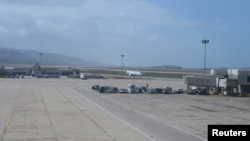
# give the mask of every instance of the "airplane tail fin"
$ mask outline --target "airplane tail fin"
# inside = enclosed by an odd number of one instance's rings
[[[123,72],[127,72],[127,68],[123,68]]]

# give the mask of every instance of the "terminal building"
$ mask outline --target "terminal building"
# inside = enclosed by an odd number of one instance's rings
[[[32,67],[32,74],[30,75],[37,77],[53,78],[59,78],[61,74],[60,70],[55,68],[51,68],[45,67],[47,68],[43,67],[43,69],[38,63],[34,63],[36,64]]]
[[[194,93],[209,94],[207,93],[214,94],[218,94],[220,93],[226,95],[246,95],[250,94],[250,70],[246,70],[228,69],[212,69],[210,75],[198,76],[184,76],[184,81],[186,85],[187,83],[187,89],[189,93]]]
[[[45,67],[41,67],[38,63],[35,63],[34,66],[30,67],[26,66],[27,67],[1,67],[0,70],[0,77],[5,77],[5,76],[9,77],[24,76],[31,76],[41,78],[58,78],[61,76],[75,77],[79,77],[80,79],[80,69],[75,69],[70,67],[66,68]]]

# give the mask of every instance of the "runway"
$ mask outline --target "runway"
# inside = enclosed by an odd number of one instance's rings
[[[108,85],[114,85],[118,87],[126,87],[128,83],[143,84],[150,83],[150,86],[163,86],[162,82],[175,87],[184,87],[180,80],[115,80],[117,79],[104,80],[54,79],[0,79],[0,127],[1,137],[0,141],[40,141],[117,141],[178,141],[182,140],[189,141],[200,141],[207,140],[207,133],[206,129],[208,124],[250,124],[250,119],[249,98],[237,98],[209,96],[177,95],[159,95],[143,94],[139,95],[127,94],[99,94],[98,92],[91,90],[91,86],[95,84]]]

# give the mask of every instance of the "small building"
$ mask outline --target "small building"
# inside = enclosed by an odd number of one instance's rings
[[[62,77],[63,76],[67,76],[73,78],[80,78],[80,69],[77,69],[69,67],[66,69],[60,69]]]
[[[42,77],[43,78],[59,78],[61,74],[60,70],[55,68],[44,67],[42,68],[38,63],[34,63],[36,64],[32,67],[32,76],[40,78]]]
[[[16,68],[5,68],[7,76],[8,75],[24,75],[25,76],[30,75],[31,71],[31,68],[25,67],[20,67]]]
[[[0,77],[2,77],[6,76],[7,73],[5,69],[4,70],[4,66],[1,66],[0,69]]]

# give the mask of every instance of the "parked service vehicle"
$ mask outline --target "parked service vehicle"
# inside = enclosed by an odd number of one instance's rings
[[[135,90],[136,86],[133,84],[128,84],[128,92],[131,93],[136,93],[136,88]]]
[[[119,91],[117,87],[108,87],[108,89],[104,90],[104,93],[118,93],[118,91]]]
[[[189,94],[200,94],[201,93],[201,89],[197,87],[192,87],[188,93]]]
[[[93,88],[91,89],[95,90],[99,90],[100,89],[100,85],[95,85],[91,87]]]
[[[108,89],[108,86],[101,86],[99,89],[100,94],[101,93],[105,93],[103,92]]]
[[[85,80],[87,80],[87,76],[86,78],[84,74],[80,74],[80,79]]]
[[[176,95],[177,94],[181,94],[184,93],[183,89],[179,88],[175,90]]]
[[[142,93],[143,92],[142,88],[138,87],[135,86],[137,85],[132,84],[128,84],[128,93],[135,94]]]
[[[119,88],[119,93],[128,93],[128,90],[126,89],[121,88],[120,90]]]
[[[99,88],[99,92],[102,93],[118,93],[118,91],[119,91],[117,87],[105,86],[103,86]]]
[[[148,93],[153,94],[162,94],[163,90],[162,88],[152,88],[148,90]]]
[[[150,88],[147,93],[154,94],[158,93],[157,92],[156,88]]]
[[[148,90],[149,89],[145,86],[142,86],[141,88],[142,92],[147,92]]]
[[[170,87],[168,87],[162,90],[163,95],[164,94],[169,94],[173,93],[172,90],[172,88]]]

